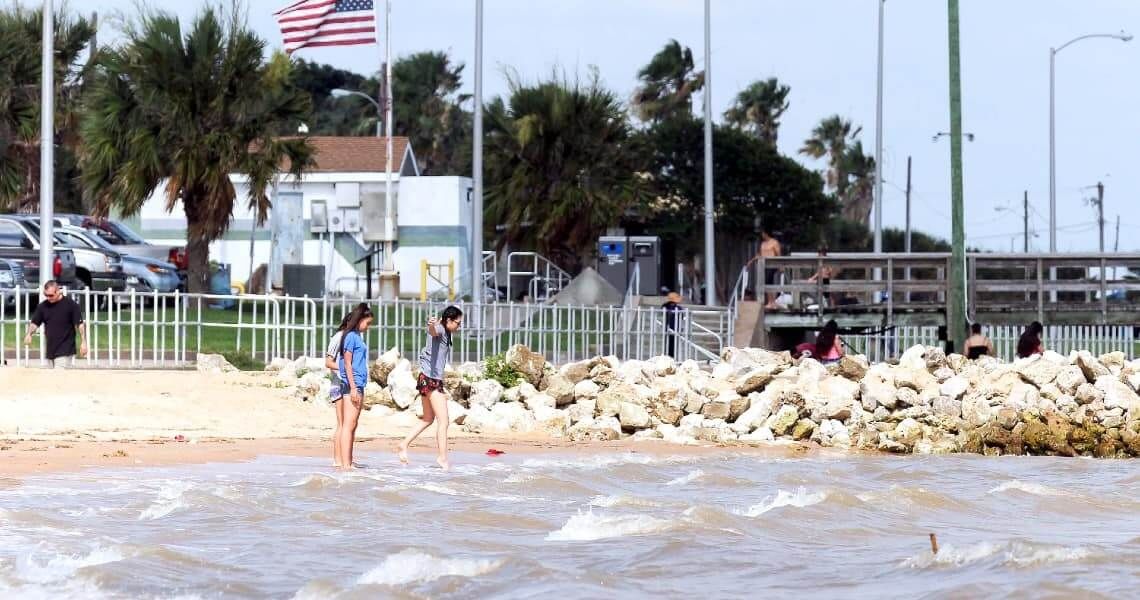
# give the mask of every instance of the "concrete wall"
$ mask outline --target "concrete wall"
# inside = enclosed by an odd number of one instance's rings
[[[462,177],[438,177],[393,176],[393,187],[397,202],[398,246],[393,258],[401,277],[400,294],[414,297],[421,291],[420,262],[423,258],[434,264],[456,260],[456,276],[470,271],[471,205],[467,197],[472,180]],[[314,200],[327,201],[330,212],[339,206],[351,208],[352,200],[346,200],[344,191],[362,186],[383,185],[385,173],[318,173],[304,177],[300,183],[287,179],[279,184],[279,192],[301,192],[303,200],[303,231],[297,232],[303,240],[303,260],[305,264],[325,264],[329,291],[362,295],[365,288],[364,265],[352,264],[367,250],[359,233],[310,234],[311,207]],[[211,260],[230,264],[232,280],[246,282],[252,267],[270,262],[273,237],[270,218],[263,226],[254,228],[253,212],[248,208],[247,187],[242,178],[232,177],[238,196],[228,232],[209,247]],[[186,242],[186,221],[181,203],[177,203],[168,214],[160,185],[137,216],[123,220],[151,243],[181,245]],[[252,264],[250,258],[250,236],[254,238]],[[469,276],[463,289],[470,288]],[[342,192],[338,198],[338,183]]]

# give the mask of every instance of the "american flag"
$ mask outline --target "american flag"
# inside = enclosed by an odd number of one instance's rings
[[[286,52],[291,53],[303,47],[336,46],[377,43],[377,31],[373,0],[301,0],[277,11],[274,15],[282,31]]]

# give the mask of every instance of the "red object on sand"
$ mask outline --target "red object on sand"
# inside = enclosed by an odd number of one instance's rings
[[[500,450],[494,449],[493,448],[486,451],[486,455],[491,456],[498,456],[504,454],[504,452]]]
[[[174,437],[174,441],[179,442],[183,442],[187,441],[184,435],[179,434]]]

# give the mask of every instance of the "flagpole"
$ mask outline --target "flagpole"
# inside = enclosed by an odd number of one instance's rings
[[[40,286],[53,277],[53,248],[54,176],[54,21],[52,0],[44,0],[42,14],[41,110],[40,171],[40,251],[39,282]]]
[[[384,64],[385,110],[386,143],[385,216],[386,227],[385,234],[384,263],[381,275],[381,297],[387,299],[395,299],[400,291],[395,272],[394,257],[395,243],[398,233],[396,206],[392,191],[393,135],[392,61],[391,56],[391,0],[385,0],[385,60]]]
[[[474,86],[473,147],[472,236],[472,290],[473,300],[477,305],[483,303],[483,262],[482,258],[483,240],[483,100],[482,95],[483,61],[483,0],[476,0],[475,65]]]

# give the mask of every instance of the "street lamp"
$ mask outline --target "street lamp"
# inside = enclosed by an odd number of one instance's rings
[[[1050,208],[1049,221],[1050,225],[1049,246],[1050,253],[1056,253],[1056,170],[1055,147],[1055,58],[1058,53],[1074,43],[1087,39],[1098,38],[1111,38],[1126,42],[1132,40],[1132,35],[1122,31],[1115,34],[1089,34],[1077,37],[1056,48],[1050,48],[1049,122],[1049,138],[1050,176],[1049,186],[1050,192]]]
[[[331,90],[330,95],[335,98],[343,98],[351,96],[357,96],[365,99],[371,103],[377,110],[376,137],[382,137],[382,131],[383,110],[380,104],[370,96],[361,92],[337,88]]]

